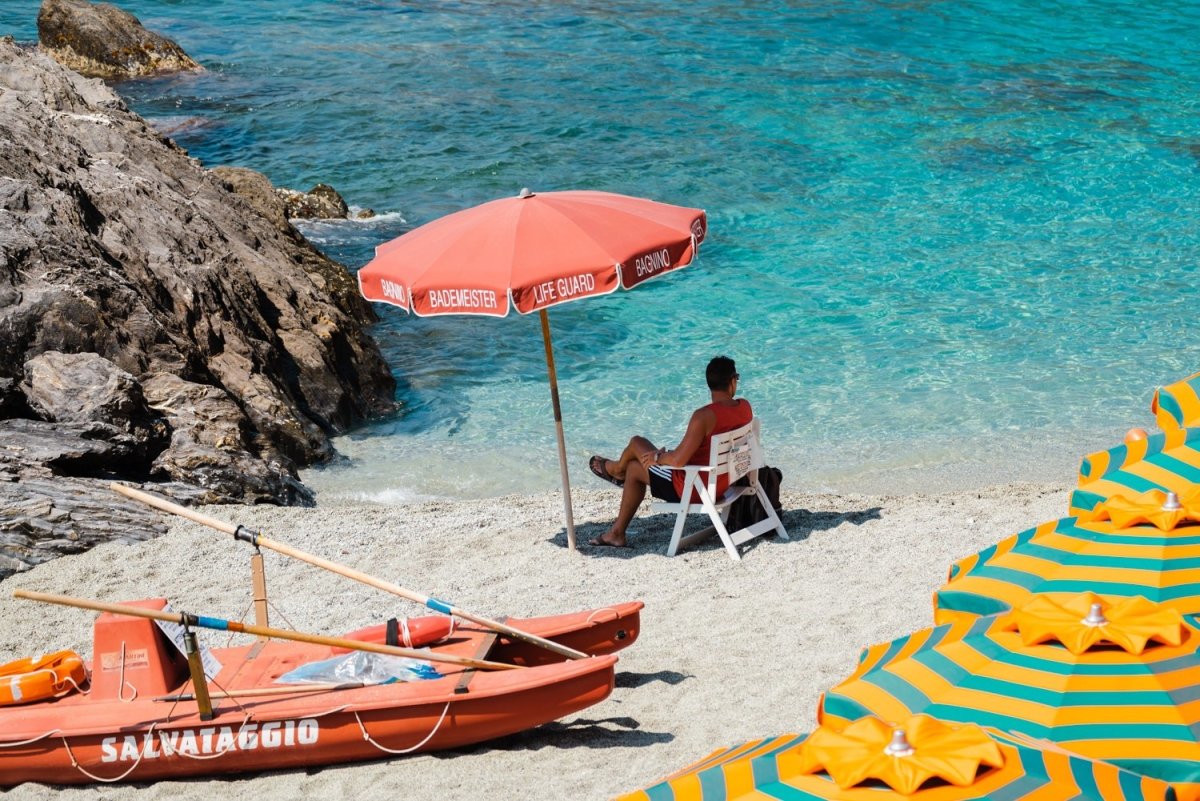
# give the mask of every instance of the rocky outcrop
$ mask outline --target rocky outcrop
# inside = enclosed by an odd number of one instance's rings
[[[83,75],[108,79],[122,79],[155,74],[203,69],[174,41],[144,28],[136,17],[108,3],[93,4],[84,0],[43,0],[37,19],[40,46],[48,53],[65,66]]]
[[[227,189],[239,195],[275,227],[279,235],[295,243],[297,250],[296,257],[312,278],[319,283],[321,289],[332,297],[340,308],[348,310],[362,321],[372,321],[376,319],[370,303],[363,298],[355,279],[344,266],[327,258],[312,246],[289,221],[286,207],[268,178],[260,173],[243,168],[222,166],[213,168],[210,172],[219,178]]]
[[[167,427],[165,421],[147,405],[141,386],[134,377],[108,360],[94,353],[67,354],[47,350],[26,362],[24,391],[28,405],[40,419],[54,423],[92,423],[109,426],[122,438],[130,441],[130,450],[120,461],[110,465],[108,469],[145,476],[150,461],[167,446]]]
[[[319,183],[306,193],[284,188],[275,190],[284,202],[287,218],[327,219],[346,219],[349,214],[349,207],[340,194],[330,185]]]
[[[283,202],[285,216],[290,219],[370,219],[376,215],[372,209],[360,209],[352,214],[348,205],[339,192],[328,184],[319,183],[306,192],[285,188],[278,188],[274,190],[278,197]]]
[[[115,540],[140,541],[165,533],[167,526],[158,513],[140,503],[124,499],[108,489],[109,482],[101,480],[57,477],[47,471],[40,474],[26,474],[19,483],[3,483],[4,472],[0,471],[0,563],[0,578],[63,555],[85,551],[98,544]]]
[[[337,190],[326,184],[318,184],[306,193],[291,189],[274,187],[266,176],[248,169],[228,166],[219,166],[212,169],[226,184],[229,189],[241,195],[262,214],[275,223],[281,232],[290,232],[299,236],[288,220],[295,219],[368,219],[376,215],[372,209],[361,209],[352,215],[349,206]]]
[[[312,496],[297,480],[297,469],[332,455],[330,436],[390,408],[394,383],[377,347],[363,331],[374,318],[347,269],[323,256],[291,227],[264,179],[208,172],[134,114],[101,82],[80,77],[44,56],[0,39],[0,423],[0,521],[19,513],[25,485],[110,497],[103,482],[113,477],[190,485],[200,502],[306,503]],[[56,529],[52,540],[87,542],[89,535]],[[15,534],[0,525],[0,553]],[[65,498],[50,498],[55,509],[64,509]],[[21,538],[44,528],[30,523]]]

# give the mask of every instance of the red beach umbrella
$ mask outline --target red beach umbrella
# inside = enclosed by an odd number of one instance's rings
[[[570,191],[535,193],[523,188],[519,196],[491,201],[436,220],[377,247],[375,257],[357,273],[361,291],[368,300],[389,303],[421,316],[465,314],[505,317],[513,307],[521,314],[540,313],[557,435],[569,547],[576,547],[560,404],[546,308],[560,304],[629,288],[691,263],[707,231],[704,210],[662,204],[651,200],[598,191]]]

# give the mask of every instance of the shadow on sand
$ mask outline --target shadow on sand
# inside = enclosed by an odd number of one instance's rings
[[[442,758],[451,758],[458,753],[475,753],[493,750],[505,751],[580,748],[643,747],[672,741],[676,736],[666,732],[641,731],[639,721],[631,717],[619,717],[592,719],[579,717],[566,721],[551,722],[523,732],[492,740],[485,744],[433,754]]]
[[[662,682],[672,686],[694,677],[690,674],[686,674],[675,671],[660,671],[652,673],[638,673],[623,671],[617,673],[615,679],[615,686],[621,688],[637,688],[655,682]]]
[[[656,514],[636,518],[630,526],[627,547],[619,548],[588,545],[589,540],[599,537],[608,530],[609,522],[582,523],[576,526],[576,540],[581,552],[594,556],[629,558],[645,555],[664,556],[672,534],[676,517],[672,514]],[[740,547],[743,555],[754,550],[769,539],[772,543],[784,545],[805,541],[812,533],[833,529],[845,524],[858,525],[881,518],[882,506],[841,512],[833,511],[814,512],[802,509],[784,510],[779,515],[790,540],[784,541],[772,534],[752,540]],[[703,514],[690,515],[684,530],[684,537],[711,528],[710,520]],[[723,548],[714,531],[712,536],[679,553]],[[566,529],[562,528],[546,541],[563,548],[567,546]]]

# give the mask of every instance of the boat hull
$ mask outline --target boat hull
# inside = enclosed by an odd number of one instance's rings
[[[610,654],[622,650],[635,642],[640,632],[640,612],[644,605],[641,601],[632,601],[595,609],[560,615],[531,618],[511,618],[504,621],[509,626],[590,655]],[[565,657],[534,644],[501,635],[490,653],[492,659],[527,666],[552,664],[564,661]],[[385,642],[386,626],[381,624],[356,631],[344,636],[358,641],[381,643]],[[479,629],[475,624],[467,624],[468,629]]]
[[[616,656],[603,655],[507,670],[479,670],[437,663],[438,679],[368,686],[308,688],[279,684],[277,678],[299,665],[331,656],[329,647],[292,642],[260,641],[248,646],[210,650],[220,665],[216,678],[208,683],[216,715],[203,721],[180,655],[165,645],[151,621],[105,615],[97,621],[96,654],[90,691],[24,706],[0,708],[0,787],[29,782],[64,784],[119,781],[136,782],[348,763],[463,746],[519,732],[571,714],[604,700],[613,691]],[[433,649],[442,654],[496,660],[500,638],[482,629],[464,628]],[[110,654],[120,653],[118,665]]]

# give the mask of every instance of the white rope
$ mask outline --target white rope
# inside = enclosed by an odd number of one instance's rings
[[[253,607],[254,601],[252,600],[243,610],[236,619],[240,622],[244,622],[247,615]],[[228,636],[224,644],[224,647],[231,647],[234,636],[237,636],[237,632],[230,631]]]
[[[313,715],[307,715],[304,717],[315,719],[346,710],[351,705],[347,704],[343,704],[321,713]]]
[[[41,668],[13,677],[16,679],[22,679],[44,673],[50,674],[53,678],[53,683],[52,688],[56,696],[66,691],[65,685],[69,684],[74,687],[76,691],[82,692],[80,685],[71,677],[69,673],[60,677],[57,670],[52,668]]]
[[[220,751],[207,755],[186,753],[171,747],[172,754],[197,760],[209,760],[222,756],[231,751],[238,750],[234,744],[240,741],[241,736],[247,724],[251,721],[252,717],[249,713],[246,713],[240,726],[237,733],[237,737],[233,740],[231,745]],[[160,744],[165,744],[168,742],[164,739],[164,735],[160,733]]]
[[[616,620],[620,618],[620,614],[615,609],[606,607],[594,610],[590,613],[586,620],[587,624],[592,624],[594,622],[594,618],[598,613],[609,612],[613,614],[612,620]]]
[[[0,743],[0,748],[15,747],[31,744],[54,735],[61,732],[61,729],[53,729],[26,741]]]
[[[360,727],[364,739],[378,749],[387,753],[398,755],[408,754],[413,752],[420,748],[430,741],[438,731],[448,712],[451,702],[448,701],[445,706],[437,722],[429,734],[422,740],[413,746],[409,748],[398,750],[388,748],[375,741],[368,733],[361,719],[357,710],[353,713]]]
[[[118,690],[118,700],[129,704],[137,698],[137,688],[125,681],[126,647],[126,642],[122,640],[121,651],[121,659]],[[133,690],[132,696],[126,699],[124,695],[126,685]]]
[[[75,691],[83,695],[89,695],[91,691],[91,687],[85,691],[70,675],[66,675],[58,682],[59,684],[68,683],[74,687]],[[89,681],[85,678],[85,682]]]
[[[269,609],[275,612],[281,618],[288,628],[294,631],[296,628],[294,624],[289,620],[281,608],[268,599],[267,602]]]
[[[81,766],[72,751],[69,742],[65,736],[61,738],[73,766],[81,773],[94,781],[105,783],[113,783],[121,781],[133,772],[140,764],[144,756],[144,749],[139,749],[137,758],[131,766],[123,773],[115,777],[107,778],[96,775],[91,773]],[[149,736],[153,734],[158,722],[152,723],[147,733]]]

